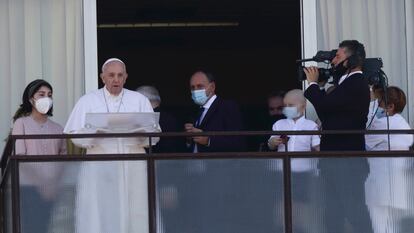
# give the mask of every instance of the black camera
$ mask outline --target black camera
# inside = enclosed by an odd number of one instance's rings
[[[368,80],[369,85],[378,85],[382,87],[387,86],[387,78],[385,74],[382,69],[383,65],[382,59],[380,58],[368,58],[364,60],[363,73],[364,75]]]
[[[337,51],[335,48],[334,50],[328,51],[318,51],[316,55],[314,57],[306,59],[302,59],[295,61],[298,63],[310,61],[321,62],[328,62],[330,63],[336,55]]]
[[[335,49],[336,50],[326,51],[318,51],[315,56],[311,57],[313,58],[297,60],[298,68],[298,79],[301,81],[306,80],[306,76],[303,70],[305,67],[301,65],[303,61],[304,62],[310,61],[330,63],[336,55],[337,50]],[[318,68],[319,74],[319,82],[323,82],[327,81],[331,77],[333,73],[333,69],[332,68],[326,69],[328,68]]]
[[[330,69],[324,68],[318,68],[319,74],[318,82],[323,82],[328,81],[330,77],[331,77],[333,73],[333,69],[331,67]],[[300,65],[299,67],[298,65],[298,77],[299,81],[303,81],[306,80],[306,75],[303,70],[305,67]]]
[[[384,72],[382,71],[383,63],[381,58],[366,58],[364,61],[363,70],[363,74],[368,80],[369,85],[374,85],[387,86],[387,78]],[[297,60],[298,68],[298,79],[301,81],[306,80],[306,75],[303,70],[305,68],[302,64],[302,62],[310,61],[330,63],[335,56],[337,50],[333,50],[331,51],[318,51],[316,55],[312,58],[308,59]],[[319,74],[318,82],[325,82],[329,80],[333,76],[334,72],[334,67],[331,66],[330,68],[318,68]]]

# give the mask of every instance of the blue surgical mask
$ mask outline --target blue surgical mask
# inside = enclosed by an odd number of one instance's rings
[[[385,109],[381,107],[378,107],[376,112],[375,115],[377,118],[382,118],[387,116],[386,113]]]
[[[202,90],[197,90],[191,91],[193,101],[197,104],[201,106],[205,104],[208,100],[208,95],[207,97],[206,90],[204,89],[200,89]]]
[[[284,107],[283,109],[283,113],[286,117],[288,119],[293,119],[297,118],[302,115],[301,114],[298,110],[299,109],[295,106],[291,107]]]

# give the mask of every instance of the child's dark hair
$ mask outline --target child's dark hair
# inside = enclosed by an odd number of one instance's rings
[[[23,93],[22,99],[22,103],[19,108],[16,112],[13,118],[13,122],[15,122],[18,118],[23,117],[29,115],[32,111],[32,105],[30,101],[30,100],[39,89],[43,86],[47,87],[48,88],[53,92],[52,86],[46,81],[41,79],[37,79],[28,84],[25,89]],[[47,115],[52,116],[53,110],[53,106],[47,113]]]

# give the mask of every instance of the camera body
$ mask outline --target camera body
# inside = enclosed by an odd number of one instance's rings
[[[382,71],[383,63],[381,58],[365,58],[363,64],[363,74],[368,80],[369,85],[379,85],[383,86],[386,82],[386,74]],[[306,67],[302,65],[302,62],[311,61],[330,63],[335,56],[337,50],[333,50],[329,51],[318,51],[314,57],[309,59],[297,60],[298,68],[297,67],[298,77],[299,81],[303,81],[306,80],[306,75],[303,70]],[[328,68],[318,68],[319,74],[318,82],[327,82],[330,78],[334,76],[335,69],[332,65]],[[352,59],[348,63],[352,63]]]
[[[363,73],[364,75],[368,80],[369,85],[376,85],[383,86],[381,87],[387,86],[387,79],[385,74],[382,70],[383,64],[383,62],[381,58],[366,58],[364,62]]]
[[[319,74],[318,82],[324,82],[328,81],[333,74],[333,69],[331,68],[318,68]],[[306,67],[302,66],[298,66],[298,77],[299,81],[303,81],[306,80],[306,74],[305,74],[303,69]]]
[[[315,56],[311,57],[313,58],[297,60],[298,67],[297,69],[299,82],[300,81],[306,80],[306,76],[303,70],[305,67],[301,65],[303,64],[301,63],[309,61],[322,62],[329,63],[333,60],[336,55],[337,51],[336,49],[329,51],[318,51]],[[328,81],[333,74],[334,70],[332,66],[331,68],[318,68],[319,74],[319,78],[318,82],[323,82]]]

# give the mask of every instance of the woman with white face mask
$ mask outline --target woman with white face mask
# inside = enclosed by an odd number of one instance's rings
[[[58,183],[62,173],[62,167],[53,163],[22,163],[19,170],[20,180],[20,190],[21,222],[22,232],[30,232],[34,233],[47,232],[54,200],[57,193]],[[62,134],[63,128],[58,124],[49,119],[52,114],[53,107],[52,94],[53,90],[50,84],[44,80],[39,79],[33,81],[25,88],[22,99],[22,103],[13,118],[14,123],[12,133],[14,135],[43,134]],[[62,139],[29,139],[25,140],[16,140],[15,151],[17,155],[59,155],[66,154],[66,141]]]
[[[368,162],[370,167],[370,172],[365,184],[366,202],[373,222],[374,233],[388,233],[401,232],[402,222],[406,219],[412,219],[414,215],[414,209],[412,204],[413,196],[411,185],[413,179],[412,170],[414,162],[413,158],[368,158]],[[376,97],[378,97],[378,106],[373,110],[372,119],[368,127],[371,130],[385,130],[388,128],[391,130],[409,130],[411,127],[401,114],[406,105],[406,97],[403,91],[397,87],[391,86],[387,88],[387,105],[384,101],[385,97],[383,90],[377,91]],[[365,136],[367,150],[374,151],[387,151],[388,149],[396,151],[409,150],[413,142],[413,135],[409,134],[391,134],[389,138],[388,135],[367,135]]]

